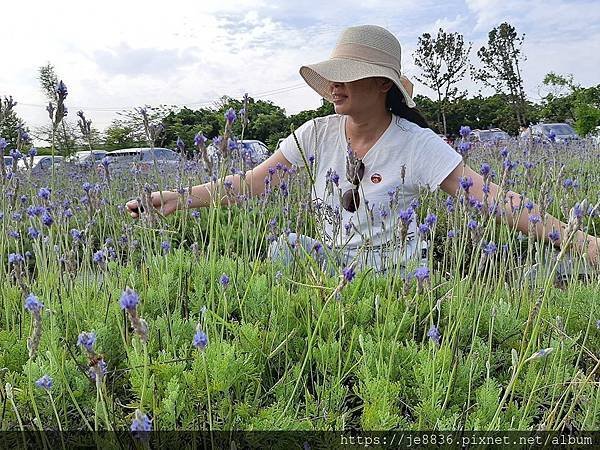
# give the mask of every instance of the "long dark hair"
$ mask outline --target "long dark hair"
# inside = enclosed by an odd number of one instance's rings
[[[420,111],[416,107],[410,108],[406,103],[404,97],[397,86],[395,84],[388,92],[386,99],[386,108],[396,115],[406,119],[418,125],[423,128],[430,128],[430,127],[427,121]]]

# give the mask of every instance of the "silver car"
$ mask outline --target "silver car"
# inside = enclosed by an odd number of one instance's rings
[[[256,140],[239,140],[234,142],[236,142],[239,155],[244,161],[253,165],[259,164],[269,157],[269,151],[266,145],[262,141]],[[219,149],[212,144],[207,147],[207,152],[208,156],[218,161],[219,155]]]
[[[181,156],[172,150],[165,148],[129,148],[108,152],[106,155],[110,170],[138,170],[143,173],[147,173],[151,171],[155,163],[158,169],[175,169],[179,167],[181,162]],[[98,166],[101,168],[102,164]]]
[[[107,155],[107,151],[101,150],[89,150],[85,151],[79,151],[74,154],[72,158],[73,162],[76,164],[89,167],[95,166],[103,157]]]
[[[552,123],[548,124],[537,124],[530,127],[532,138],[547,142],[550,141],[554,141],[558,143],[564,143],[577,140],[579,139],[579,137],[571,126],[566,123]]]
[[[18,162],[18,170],[25,170],[30,169],[32,174],[39,175],[45,174],[51,171],[53,166],[57,167],[64,163],[64,158],[61,156],[41,155],[42,156],[34,156],[32,163],[30,157],[21,158]]]
[[[476,129],[472,131],[470,136],[470,140],[483,143],[487,142],[492,143],[504,143],[510,139],[510,135],[504,131],[498,128],[493,128],[485,130]]]

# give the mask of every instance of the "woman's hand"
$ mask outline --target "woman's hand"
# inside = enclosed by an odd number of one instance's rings
[[[159,211],[165,216],[171,214],[177,210],[182,197],[177,192],[169,191],[157,192],[159,191],[151,193],[152,206],[155,208],[159,208]],[[140,211],[140,206],[137,200],[131,200],[125,204],[127,210],[132,217],[137,219],[142,211]]]
[[[590,237],[587,252],[588,257],[589,261],[593,267],[600,269],[600,238]]]

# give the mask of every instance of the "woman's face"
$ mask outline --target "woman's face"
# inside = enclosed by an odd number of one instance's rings
[[[392,82],[385,78],[376,78],[372,77],[350,82],[343,83],[331,82],[330,87],[333,99],[334,109],[337,114],[352,115],[371,112],[379,108],[385,108],[385,102],[387,91],[392,87]]]

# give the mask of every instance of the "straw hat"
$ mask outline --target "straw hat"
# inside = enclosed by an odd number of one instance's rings
[[[371,77],[384,77],[392,80],[402,93],[407,105],[412,108],[415,104],[412,98],[412,91],[413,85],[401,72],[401,47],[399,42],[392,33],[381,27],[372,25],[345,28],[329,59],[325,61],[300,67],[300,74],[311,88],[328,100],[332,101],[330,82],[349,82]]]

